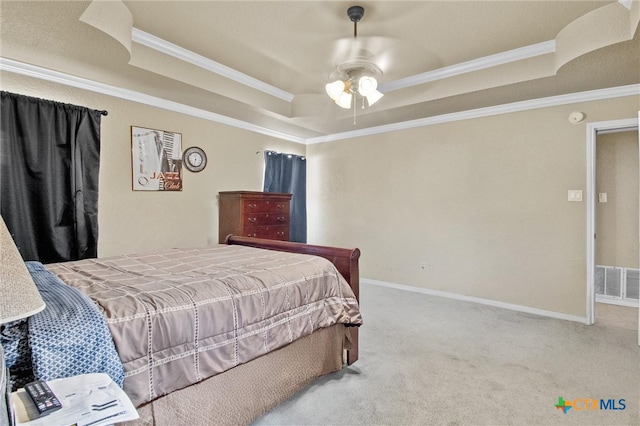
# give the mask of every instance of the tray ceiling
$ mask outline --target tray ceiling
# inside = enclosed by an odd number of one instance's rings
[[[147,96],[228,122],[242,123],[301,141],[380,126],[399,125],[403,122],[539,98],[640,84],[639,4],[629,1],[519,1],[381,1],[377,2],[309,1],[56,1],[1,1],[1,55],[4,69],[12,71],[6,63],[30,65]],[[375,62],[383,70],[379,89],[386,95],[374,106],[356,110],[356,125],[353,110],[342,110],[327,97],[323,89],[333,69],[353,43],[353,26],[345,12],[353,4],[363,5],[366,14],[358,26],[358,42],[373,54]]]

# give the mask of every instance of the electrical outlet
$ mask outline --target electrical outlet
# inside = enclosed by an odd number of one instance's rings
[[[582,190],[568,190],[568,201],[575,202],[581,202],[582,200]]]

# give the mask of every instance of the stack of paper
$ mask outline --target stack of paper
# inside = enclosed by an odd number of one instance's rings
[[[110,425],[114,423],[137,419],[139,415],[128,397],[118,385],[114,383],[108,375],[101,373],[95,373],[48,381],[48,385],[60,401],[62,405],[62,409],[41,417],[27,393],[22,388],[11,395],[12,406],[14,411],[15,424],[19,425],[38,426],[62,425],[95,426]]]

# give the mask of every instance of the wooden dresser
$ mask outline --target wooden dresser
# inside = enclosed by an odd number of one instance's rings
[[[289,241],[290,225],[290,206],[291,194],[244,191],[225,191],[219,193],[219,242],[224,244],[226,238],[229,234],[285,241]]]

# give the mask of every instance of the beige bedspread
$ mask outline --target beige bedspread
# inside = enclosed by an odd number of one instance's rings
[[[197,249],[176,249],[153,253],[51,264],[45,266],[65,282],[81,290],[95,301],[104,313],[125,370],[124,388],[136,406],[226,370],[283,346],[318,329],[338,323],[358,325],[362,322],[357,301],[349,286],[328,260],[319,257],[236,246],[215,245]]]

